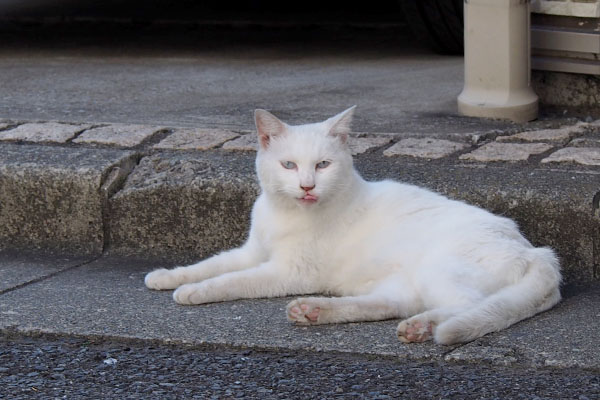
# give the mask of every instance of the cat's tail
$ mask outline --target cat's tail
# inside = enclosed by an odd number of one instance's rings
[[[561,278],[559,262],[553,251],[548,248],[535,248],[528,251],[529,263],[529,268],[522,278],[517,282],[500,290],[487,298],[473,308],[468,309],[454,316],[439,324],[434,335],[436,342],[442,344],[450,344],[470,341],[489,333],[506,328],[513,324],[550,308],[560,301],[561,297],[559,289]]]

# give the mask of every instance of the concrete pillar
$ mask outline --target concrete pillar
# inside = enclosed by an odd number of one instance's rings
[[[458,98],[458,110],[460,114],[468,116],[504,119],[520,122],[532,121],[538,117],[538,98],[530,86],[530,25],[529,0],[464,0],[465,54],[465,79],[463,91]]]

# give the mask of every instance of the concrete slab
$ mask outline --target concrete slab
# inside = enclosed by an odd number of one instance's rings
[[[379,154],[366,154],[356,157],[356,167],[366,179],[377,180],[389,178],[426,187],[450,197],[483,207],[497,214],[513,218],[530,241],[538,246],[550,246],[557,251],[562,261],[565,279],[569,281],[585,281],[600,278],[600,254],[594,250],[599,244],[600,218],[594,214],[594,197],[598,192],[598,167],[572,167],[564,165],[560,168],[522,163],[496,163],[474,164],[452,158],[428,161],[409,158],[383,157]]]
[[[110,199],[106,230],[110,232],[110,254],[159,257],[180,262],[191,262],[225,249],[240,245],[245,239],[249,224],[250,210],[259,190],[254,171],[254,152],[214,151],[197,153],[179,152],[157,153],[142,159],[119,192]],[[424,186],[456,199],[463,200],[516,220],[527,237],[538,246],[550,246],[556,249],[564,263],[565,280],[582,281],[599,278],[600,255],[593,250],[598,247],[600,220],[594,215],[593,200],[598,191],[597,181],[599,172],[593,169],[563,167],[559,169],[519,163],[502,163],[475,165],[451,157],[429,161],[396,157],[383,157],[381,150],[361,154],[356,157],[356,166],[363,176],[370,180],[393,179]]]
[[[35,254],[4,250],[6,251],[0,251],[0,294],[39,280],[50,277],[58,273],[83,264],[94,259],[90,257],[72,256],[65,256],[64,254],[40,253]]]
[[[133,168],[135,153],[126,151],[97,149],[77,149],[60,147],[26,146],[0,144],[0,248],[24,248],[30,250],[41,248],[61,250],[68,254],[97,254],[102,251],[105,239],[103,222],[105,209],[104,205],[112,187],[103,187],[104,180],[114,168]],[[110,183],[116,186],[117,180]]]
[[[88,121],[244,130],[253,130],[252,111],[257,108],[268,109],[288,123],[321,121],[357,103],[354,128],[358,132],[411,134],[411,136],[432,135],[442,138],[455,134],[467,136],[492,130],[548,128],[565,124],[570,119],[560,114],[541,117],[540,121],[521,125],[499,121],[462,117],[457,114],[456,98],[463,88],[463,57],[437,55],[423,49],[407,32],[337,26],[329,30],[310,25],[310,30],[292,26],[251,27],[212,30],[201,25],[192,30],[182,28],[178,36],[136,37],[136,42],[106,40],[105,31],[99,34],[97,47],[87,41],[70,47],[63,36],[54,48],[39,49],[35,43],[14,48],[5,47],[0,54],[0,85],[4,93],[0,103],[0,115],[7,118],[46,120]],[[312,40],[305,40],[308,30]]]
[[[485,337],[451,352],[444,358],[448,361],[463,361],[496,365],[508,365],[525,364],[540,367],[550,367],[567,368],[576,367],[600,370],[600,347],[598,342],[600,338],[600,286],[596,285],[578,290],[552,310],[520,323],[506,330]]]
[[[253,164],[254,157],[242,152],[193,153],[183,152],[156,153],[143,158],[117,194],[110,199],[110,214],[107,222],[110,233],[110,251],[120,254],[136,254],[190,261],[229,247],[242,244],[249,226],[249,211],[259,191]]]
[[[415,359],[440,359],[449,348],[430,344],[407,346],[398,341],[395,334],[396,320],[361,324],[356,323],[313,327],[298,327],[289,323],[285,316],[285,306],[290,299],[282,298],[225,302],[192,307],[177,305],[172,299],[171,292],[149,291],[142,282],[145,273],[160,265],[139,261],[107,258],[73,269],[0,296],[0,329],[10,327],[25,332],[38,331],[66,334],[111,336],[201,344],[277,349],[330,351],[394,356]],[[44,298],[43,303],[31,299]]]
[[[284,310],[289,298],[244,300],[195,306],[180,306],[173,302],[170,291],[161,292],[151,291],[143,286],[144,274],[155,267],[167,265],[130,259],[108,257],[55,275],[0,295],[0,328],[32,333],[41,332],[85,336],[115,337],[159,340],[165,342],[281,350],[305,350],[391,356],[400,359],[485,363],[499,365],[565,368],[578,367],[600,371],[600,353],[597,346],[598,312],[600,305],[600,289],[597,285],[586,291],[577,290],[557,308],[496,334],[490,335],[464,346],[438,346],[431,343],[404,345],[395,336],[396,320],[364,323],[340,324],[311,327],[296,327],[286,320]]]

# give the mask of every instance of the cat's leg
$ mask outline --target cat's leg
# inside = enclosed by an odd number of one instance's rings
[[[400,322],[396,331],[399,340],[405,343],[429,341],[433,339],[438,326],[445,321],[463,312],[474,305],[483,300],[484,296],[473,282],[464,282],[464,276],[475,276],[478,267],[470,265],[466,260],[449,258],[442,262],[434,260],[429,264],[422,265],[415,281],[418,292],[424,303],[425,311],[418,313]],[[443,264],[443,268],[438,267]]]
[[[367,321],[373,321],[405,317],[411,313],[414,306],[408,305],[404,302],[378,294],[369,294],[360,296],[332,297],[313,297],[299,298],[290,302],[286,309],[288,319],[297,324],[306,325]]]
[[[172,295],[176,303],[188,305],[253,298],[279,297],[292,294],[306,293],[314,290],[308,281],[304,281],[287,269],[279,268],[272,262],[266,262],[257,267],[226,273],[198,283],[191,283],[180,286]]]
[[[174,268],[169,270],[164,268],[156,270],[147,274],[145,278],[145,283],[148,288],[158,290],[174,289],[186,283],[200,282],[207,279],[229,272],[236,271],[258,266],[260,263],[265,261],[267,256],[263,250],[257,245],[249,241],[247,244],[239,248],[224,252],[192,265]]]

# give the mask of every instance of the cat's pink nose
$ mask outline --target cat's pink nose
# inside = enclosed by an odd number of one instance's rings
[[[301,186],[303,185],[299,186],[305,191],[307,192],[315,188],[315,185],[309,186]]]

